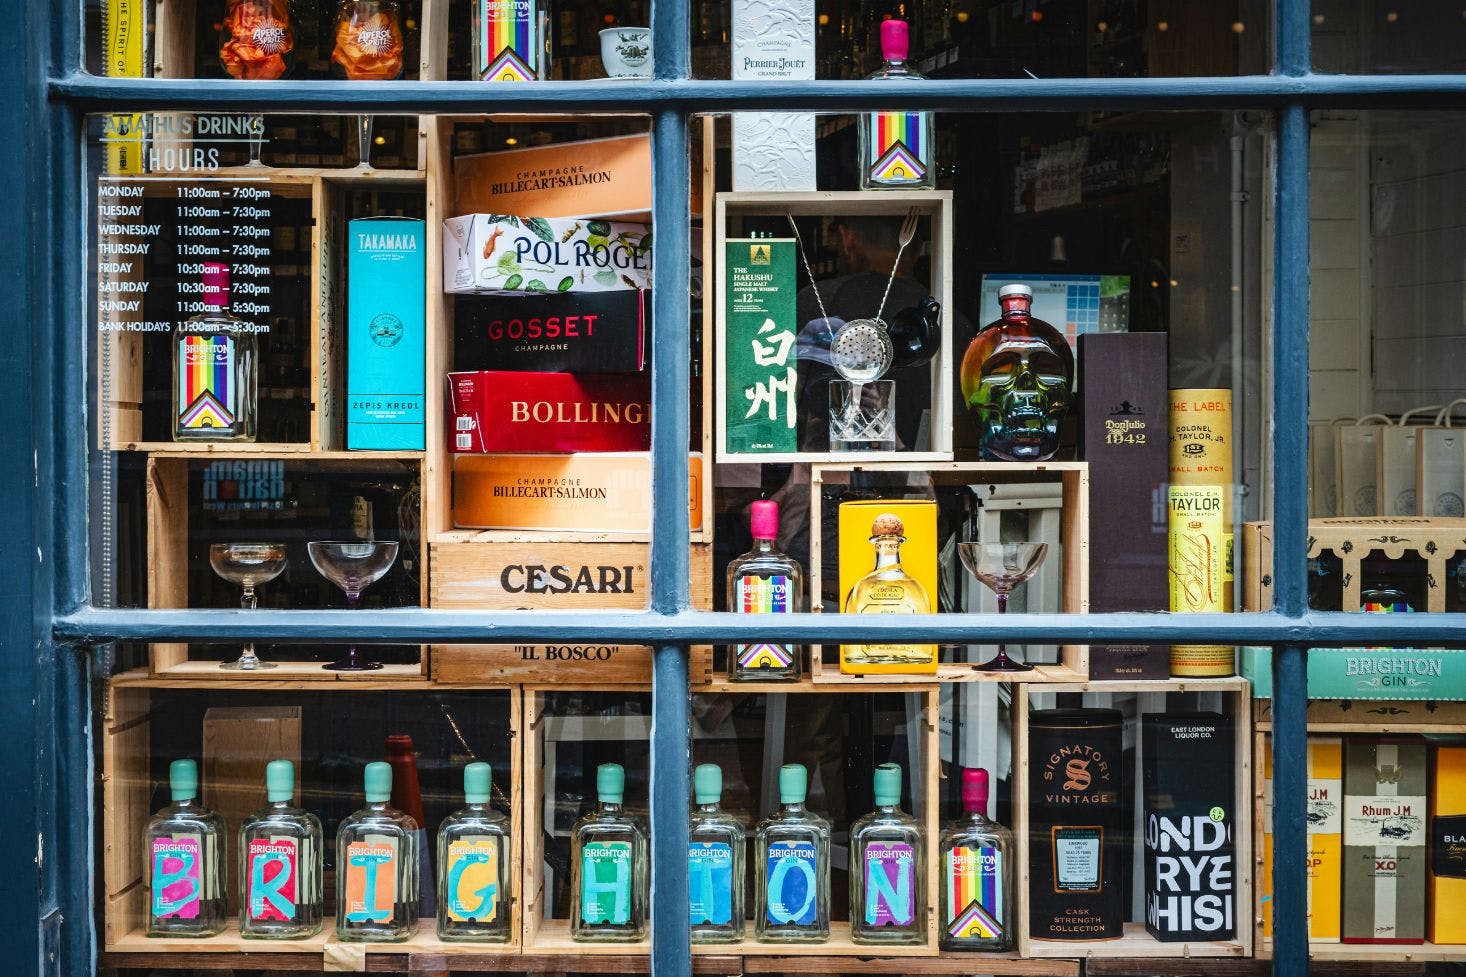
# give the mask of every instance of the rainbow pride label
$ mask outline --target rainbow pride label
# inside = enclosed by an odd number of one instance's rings
[[[871,126],[870,139],[869,179],[872,183],[905,185],[925,181],[929,166],[928,121],[923,113],[887,113],[874,113],[867,122]]]
[[[943,872],[947,898],[945,903],[954,915],[943,923],[949,936],[959,939],[996,939],[1004,935],[1003,904],[1003,855],[1000,849],[989,847],[973,848],[959,846],[949,849],[944,856]]]
[[[491,81],[536,81],[539,61],[538,44],[539,29],[536,5],[528,0],[477,0],[479,37],[476,47],[480,60],[475,68],[480,79]]]
[[[746,576],[738,579],[735,586],[734,602],[737,613],[759,614],[792,612],[792,581],[786,575],[772,575],[768,577]],[[761,643],[735,646],[735,653],[738,666],[743,669],[781,669],[790,667],[794,660],[795,651],[792,645]]]
[[[235,340],[228,336],[185,335],[178,340],[178,383],[179,427],[184,430],[227,429],[234,425],[238,416],[238,389],[233,377],[238,350]]]

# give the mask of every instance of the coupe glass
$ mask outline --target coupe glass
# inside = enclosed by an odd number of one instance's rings
[[[397,3],[392,0],[343,0],[338,10],[332,60],[339,65],[348,80],[391,80],[401,76],[403,69],[403,36]],[[369,114],[358,117],[359,153],[359,169],[369,169],[373,118]]]
[[[1048,543],[996,543],[962,542],[958,544],[958,553],[967,571],[996,594],[999,614],[1006,614],[1009,595],[1015,587],[1031,578],[1047,555]],[[1007,656],[1005,643],[1000,643],[995,657],[986,663],[974,667],[978,670],[1013,672],[1032,670],[1032,665],[1011,659]]]
[[[349,608],[354,609],[358,606],[362,591],[383,576],[395,562],[399,545],[396,541],[312,541],[308,543],[308,552],[312,563],[320,574],[344,590]],[[323,666],[326,670],[353,671],[382,669],[382,663],[360,658],[356,645],[352,645],[345,658]]]
[[[287,75],[292,68],[294,40],[290,0],[227,0],[225,12],[220,25],[219,63],[229,76],[236,79],[265,80],[279,79]],[[263,138],[264,115],[255,116],[260,134],[250,136],[250,167],[264,167],[261,157]]]
[[[256,587],[275,579],[287,566],[287,549],[284,543],[217,543],[210,546],[210,564],[218,576],[244,588],[240,608],[253,611],[257,605]],[[274,668],[275,664],[262,662],[256,655],[253,642],[246,642],[239,659],[221,664],[220,668],[234,670],[258,670]]]

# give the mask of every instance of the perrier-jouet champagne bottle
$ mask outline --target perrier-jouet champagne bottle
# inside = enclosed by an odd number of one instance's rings
[[[578,942],[637,942],[646,936],[648,885],[648,831],[641,820],[623,810],[625,772],[620,764],[608,763],[597,768],[598,806],[579,820],[572,829],[571,860],[571,936]]]

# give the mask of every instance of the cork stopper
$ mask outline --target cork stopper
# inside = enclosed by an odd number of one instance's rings
[[[886,763],[876,766],[873,777],[873,791],[876,805],[882,807],[899,805],[901,790],[902,771],[899,765],[892,763]]]
[[[694,773],[694,789],[696,803],[700,805],[707,804],[715,804],[720,801],[722,789],[722,775],[720,767],[715,764],[703,764],[696,767]]]
[[[175,802],[190,800],[198,796],[199,781],[197,763],[191,759],[177,759],[170,764],[169,776],[171,800]]]
[[[219,262],[205,262],[203,266],[202,281],[203,288],[202,295],[203,304],[213,308],[226,306],[229,287],[229,265]]]
[[[367,764],[364,770],[364,790],[366,801],[370,803],[385,803],[390,800],[392,784],[392,767],[384,761],[375,761]]]
[[[885,513],[878,516],[873,523],[871,532],[872,537],[889,536],[904,536],[904,527],[900,519],[893,514]]]
[[[463,774],[465,802],[469,804],[488,804],[490,797],[491,771],[489,763],[475,762],[465,766]]]
[[[776,540],[778,535],[778,503],[771,500],[760,500],[752,503],[750,510],[750,527],[752,537],[756,540]]]
[[[901,62],[907,60],[909,49],[909,27],[906,21],[890,19],[882,22],[880,26],[880,40],[883,60]]]
[[[975,768],[963,768],[961,779],[961,794],[964,811],[986,815],[989,795],[989,775],[985,769]]]
[[[623,804],[625,776],[624,769],[621,765],[613,763],[601,764],[597,769],[597,795],[601,803],[618,805]]]
[[[278,759],[266,764],[266,779],[267,801],[271,803],[291,801],[294,795],[295,779],[294,764],[290,760]]]

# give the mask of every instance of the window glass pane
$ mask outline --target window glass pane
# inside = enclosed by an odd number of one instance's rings
[[[1407,3],[1390,0],[1316,0],[1312,5],[1312,46],[1315,69],[1321,72],[1353,74],[1380,73],[1384,74],[1455,73],[1463,69],[1463,45],[1466,41],[1466,13],[1458,3],[1435,0]]]

